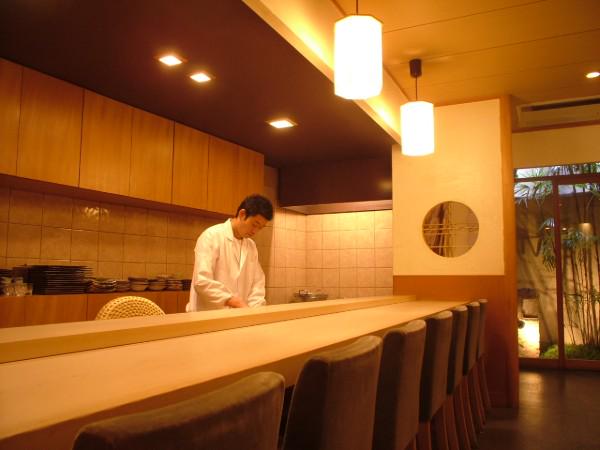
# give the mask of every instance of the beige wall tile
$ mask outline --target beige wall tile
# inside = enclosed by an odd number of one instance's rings
[[[340,235],[339,231],[324,231],[322,234],[322,247],[324,250],[329,249],[340,249]]]
[[[355,249],[356,247],[356,237],[357,231],[340,231],[340,248],[343,249]]]
[[[274,230],[272,227],[265,227],[260,231],[252,238],[257,246],[272,246],[273,242],[273,238]]]
[[[323,250],[323,268],[339,268],[339,250]]]
[[[167,269],[167,264],[165,263],[146,263],[146,274],[147,276],[152,278],[156,278],[157,275],[163,275],[168,274]],[[190,273],[191,275],[191,270]]]
[[[306,268],[306,250],[300,249],[296,251],[296,258],[297,260],[296,267],[301,268]]]
[[[319,250],[323,248],[323,233],[319,231],[314,232],[306,232],[306,250]]]
[[[274,211],[273,219],[271,223],[273,228],[278,229],[280,229],[285,228],[286,224],[286,212],[285,210],[280,208],[276,208]]]
[[[99,260],[104,261],[116,261],[122,262],[124,253],[124,235],[119,233],[99,232]]]
[[[340,287],[347,288],[355,288],[357,285],[357,268],[340,268]]]
[[[100,261],[98,264],[97,277],[105,277],[109,278],[122,279],[129,275],[124,273],[123,266],[123,262],[107,262]]]
[[[0,268],[5,269],[10,269],[10,266],[9,268],[6,261],[6,257],[0,257]]]
[[[386,288],[392,288],[393,284],[393,276],[391,268],[375,268],[375,287]]]
[[[73,204],[73,211],[72,226],[73,230],[84,230],[97,231],[99,227],[100,208],[99,204],[79,199],[74,199]]]
[[[306,216],[302,214],[299,214],[297,217],[296,229],[299,231],[306,231]]]
[[[131,207],[127,206],[125,209],[125,231],[127,234],[142,235],[146,235],[147,227],[147,209],[141,208]]]
[[[65,228],[72,228],[73,199],[67,197],[57,196],[45,194],[43,202],[43,225],[47,226]]]
[[[131,277],[147,277],[148,275],[146,271],[146,264],[138,262],[124,262],[123,265],[123,274],[124,278]]]
[[[318,231],[322,231],[322,216],[320,215],[310,215],[306,216],[306,231],[309,232]]]
[[[339,231],[339,215],[337,214],[323,214],[322,217],[322,227],[323,231]]]
[[[266,281],[268,287],[286,287],[286,269],[278,267],[272,267],[269,272],[269,277]]]
[[[287,249],[283,248],[277,248],[273,247],[273,253],[272,266],[275,267],[280,267],[278,268],[286,267],[287,259],[286,254],[287,256]]]
[[[393,263],[393,248],[376,248],[375,251],[375,267],[379,267],[383,268],[384,267],[391,268]]]
[[[301,268],[297,268],[296,270],[295,268],[295,286],[299,289],[303,289],[306,285],[306,269]]]
[[[340,287],[339,290],[339,294],[340,298],[353,298],[357,297],[357,289],[354,287]]]
[[[78,260],[98,260],[99,237],[99,233],[96,231],[72,230],[71,251],[71,259]]]
[[[43,199],[43,195],[38,193],[16,190],[11,190],[10,200],[9,221],[12,223],[22,224],[39,225],[42,223]]]
[[[327,290],[327,288],[335,287],[339,287],[340,283],[340,269],[328,269],[324,268],[322,272],[322,284],[323,288]]]
[[[279,288],[274,287],[270,288],[267,288],[266,293],[266,299],[268,304],[280,304],[287,303],[285,297],[285,288]]]
[[[339,229],[342,230],[355,230],[356,228],[356,213],[354,212],[350,212],[348,213],[340,213],[339,216]]]
[[[380,288],[376,287],[375,290],[375,295],[380,296],[389,296],[393,295],[393,289],[392,287],[386,288]]]
[[[374,212],[370,211],[364,212],[356,212],[356,230],[374,230]]]
[[[121,205],[117,205],[108,203],[100,203],[100,209],[99,230],[102,231],[114,233],[122,233],[126,232],[130,233],[130,231],[125,229],[125,207]]]
[[[167,237],[146,236],[146,263],[159,263],[166,264],[167,260]],[[190,249],[189,241],[186,241],[186,258],[185,262],[188,263],[189,261],[189,254],[190,252],[194,253]]]
[[[6,260],[6,267],[8,268],[12,268],[18,266],[27,264],[28,265],[34,265],[41,264],[41,262],[39,258],[34,258],[12,257],[7,257]]]
[[[189,267],[189,265],[183,264],[171,263],[167,263],[167,273],[181,278],[190,279],[192,276],[193,268]]]
[[[8,225],[8,241],[6,255],[7,257],[30,258],[40,258],[41,236],[41,226],[37,225],[14,224],[12,223]]]
[[[298,249],[306,249],[306,233],[303,231],[296,231],[295,234],[295,248]]]
[[[297,266],[297,259],[296,254],[297,250],[295,249],[286,249],[285,252],[286,258],[285,267],[290,268],[296,268]]]
[[[263,269],[263,270],[274,265],[275,258],[274,254],[275,250],[273,247],[258,247],[258,253],[259,261]]]
[[[271,202],[274,208],[279,206],[277,195],[278,196],[276,188],[269,187],[265,187],[263,191],[263,195],[268,198]]]
[[[375,295],[375,288],[371,287],[361,287],[357,288],[357,296],[360,297],[370,297]]]
[[[356,249],[341,249],[339,254],[340,256],[340,260],[339,267],[342,268],[356,267]]]
[[[168,213],[162,211],[148,210],[147,215],[147,226],[146,231],[147,235],[151,236],[155,236],[166,237],[168,234]],[[197,233],[196,237],[199,236],[200,233]]]
[[[296,276],[295,278],[296,273],[296,269],[294,268],[289,267],[285,269],[285,287],[295,287],[296,283]]]
[[[185,263],[188,264],[193,265],[195,261],[195,250],[194,252],[196,241],[191,239],[186,239],[185,242],[185,246],[186,248],[185,253],[186,259]]]
[[[294,230],[294,232],[297,228],[297,213],[292,212],[290,211],[286,211],[285,216],[285,228],[289,230]]]
[[[287,235],[286,230],[283,228],[274,228],[273,231],[273,246],[276,248],[288,248],[288,243],[286,239]]]
[[[174,264],[186,264],[186,253],[188,249],[187,245],[187,241],[185,239],[167,238],[167,263]]]
[[[373,230],[358,230],[355,235],[356,239],[356,248],[361,249],[370,248],[374,248],[374,234]]]
[[[6,257],[7,248],[8,236],[8,224],[6,223],[0,222],[0,257]]]
[[[85,266],[91,269],[91,275],[95,277],[99,276],[98,273],[98,261],[89,261],[71,260],[69,265],[78,266]]]
[[[357,270],[357,287],[375,287],[375,268],[362,268]]]
[[[319,268],[319,269],[323,267],[323,255],[322,250],[306,250],[306,267],[309,268]]]
[[[9,218],[10,192],[9,189],[4,187],[0,187],[0,222],[8,222]]]
[[[383,210],[379,211],[374,211],[374,225],[375,229],[392,229],[392,210]]]
[[[147,247],[146,238],[145,236],[131,235],[124,235],[124,262],[146,262]],[[182,261],[185,262],[185,254]]]
[[[389,247],[390,249],[393,245],[392,238],[392,229],[379,229],[375,231],[375,247],[378,248]]]
[[[357,267],[362,268],[370,268],[375,267],[375,254],[373,248],[366,249],[357,249]]]
[[[71,229],[48,227],[42,227],[41,258],[45,259],[70,260],[71,256]]]
[[[317,289],[322,287],[322,269],[318,269],[306,268],[306,284],[309,289]]]

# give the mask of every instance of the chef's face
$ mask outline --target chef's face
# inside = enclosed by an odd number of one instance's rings
[[[268,222],[262,215],[246,216],[246,211],[243,209],[241,209],[238,214],[239,222],[238,230],[237,230],[241,237],[246,238],[254,236],[260,230],[265,227]]]

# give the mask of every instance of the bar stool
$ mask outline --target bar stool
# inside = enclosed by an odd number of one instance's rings
[[[452,333],[452,313],[444,311],[426,319],[427,329],[422,373],[420,387],[420,415],[419,431],[417,437],[417,445],[419,450],[448,450],[448,445],[446,435],[446,426],[442,406],[446,397],[449,352]]]
[[[172,450],[237,450],[243,442],[243,449],[262,450],[277,450],[278,429],[283,400],[284,380],[281,375],[271,372],[262,372],[247,377],[225,387],[172,405],[139,413],[116,417],[92,423],[82,428],[75,440],[73,450],[147,450],[151,449]]]
[[[487,312],[488,300],[484,299],[477,300],[480,304],[480,315],[479,338],[477,356],[477,368],[481,394],[483,405],[484,418],[486,413],[491,409],[491,402],[487,382],[485,363],[485,327]]]
[[[450,450],[466,449],[470,448],[468,437],[464,420],[464,412],[458,388],[463,377],[463,370],[467,329],[468,311],[465,306],[459,306],[450,310],[453,316],[452,327],[452,335],[449,358],[447,388],[447,397],[443,407],[445,414],[447,429],[448,442]]]
[[[293,393],[283,443],[283,450],[370,450],[372,444],[375,407],[381,350],[381,338],[376,336],[365,336],[348,345],[312,356],[305,364],[300,374]]]
[[[479,329],[480,307],[478,302],[472,302],[467,305],[468,312],[467,333],[465,347],[465,352],[463,370],[463,377],[459,387],[464,413],[465,423],[469,437],[470,447],[478,447],[477,434],[483,427],[476,422],[478,417],[477,411],[472,408],[473,403],[470,399],[474,396],[472,380],[474,367],[476,362],[477,348],[479,336]]]
[[[384,336],[377,394],[375,422],[373,440],[373,450],[404,450],[408,448],[414,448],[416,444],[416,437],[419,427],[419,392],[426,333],[426,323],[422,320],[415,320],[401,327],[390,330]]]

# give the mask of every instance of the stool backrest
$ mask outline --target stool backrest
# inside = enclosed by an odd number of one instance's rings
[[[95,320],[100,320],[125,318],[141,316],[164,315],[164,311],[156,304],[147,298],[136,296],[123,296],[114,299],[105,304],[96,315]]]
[[[283,445],[284,450],[371,450],[376,394],[381,351],[381,338],[374,336],[365,336],[346,346],[315,355],[306,362],[295,386],[290,407]]]
[[[467,374],[474,365],[477,359],[477,349],[479,341],[480,306],[478,302],[472,302],[467,305],[468,311],[468,317],[467,332],[465,350],[465,355],[463,369],[463,374]]]
[[[404,450],[417,434],[419,425],[419,392],[426,333],[426,323],[422,320],[415,320],[401,327],[390,330],[384,335],[381,363],[379,375],[373,443],[373,450]]]
[[[459,384],[463,376],[463,371],[466,339],[468,318],[468,309],[464,306],[459,306],[450,310],[453,316],[452,335],[449,357],[447,388],[447,393],[452,394]]]
[[[452,312],[445,311],[426,318],[427,327],[425,347],[420,389],[420,422],[430,421],[433,416],[442,405],[446,398],[448,362],[452,332]]]
[[[479,299],[478,301],[480,305],[479,335],[479,339],[477,353],[477,359],[481,358],[485,352],[485,328],[486,318],[487,312],[488,300],[484,299]]]
[[[241,448],[249,450],[277,450],[278,431],[283,401],[284,381],[281,375],[269,371],[252,375],[218,390],[158,409],[113,418],[93,423],[84,427],[79,433],[74,443],[73,450],[223,450],[237,450]]]

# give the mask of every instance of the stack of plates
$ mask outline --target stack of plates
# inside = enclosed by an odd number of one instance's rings
[[[125,292],[130,290],[130,284],[129,280],[116,280],[116,291],[121,292]]]
[[[165,289],[167,284],[167,283],[166,279],[162,278],[158,278],[154,279],[150,279],[148,289],[154,291],[160,291]]]
[[[190,290],[192,280],[190,279],[182,279],[181,281],[182,285],[182,289],[185,290]]]
[[[89,282],[88,279],[91,273],[91,268],[84,266],[70,266],[48,265],[34,265],[28,267],[28,282],[33,283],[33,294],[59,294],[84,293]]]
[[[129,277],[130,287],[131,291],[143,291],[147,289],[149,285],[148,279],[144,277]]]
[[[117,280],[113,279],[103,278],[92,278],[86,292],[93,293],[102,293],[115,292],[117,285]]]
[[[180,279],[172,278],[168,278],[166,281],[167,284],[166,287],[167,290],[182,290],[182,282]]]

